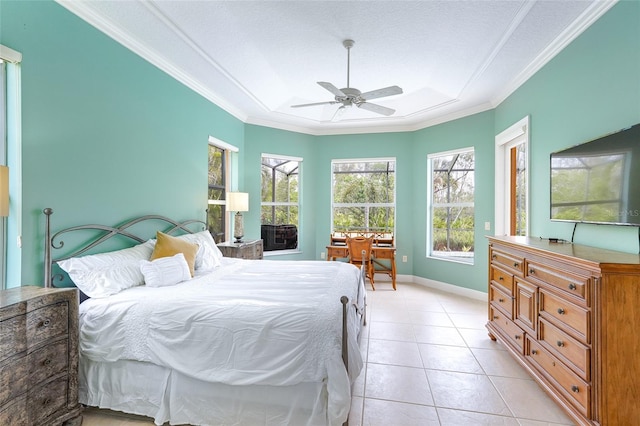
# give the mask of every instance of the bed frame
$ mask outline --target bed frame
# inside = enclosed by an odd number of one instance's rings
[[[129,220],[117,226],[90,224],[75,226],[63,229],[53,234],[51,232],[51,217],[54,211],[50,208],[46,208],[42,211],[45,216],[44,280],[44,287],[56,287],[55,281],[62,283],[64,279],[64,273],[52,274],[53,266],[56,262],[86,254],[112,239],[123,238],[131,244],[142,244],[150,238],[134,232],[129,228],[142,223],[160,222],[162,229],[157,225],[153,228],[166,234],[175,235],[200,232],[206,228],[206,223],[200,220],[190,220],[179,222],[160,215],[146,215]],[[54,250],[60,250],[64,248],[64,242],[61,238],[62,235],[86,230],[94,235],[88,241],[83,243],[76,248],[61,256],[53,256]],[[348,344],[347,307],[349,300],[348,296],[343,296],[339,299],[342,306],[342,358],[348,375],[349,371],[348,362]],[[79,289],[81,302],[88,298]],[[361,268],[361,279],[364,280],[365,270]],[[363,311],[363,323],[366,324],[366,316]],[[347,420],[343,425],[349,425]],[[198,229],[192,230],[196,225]]]

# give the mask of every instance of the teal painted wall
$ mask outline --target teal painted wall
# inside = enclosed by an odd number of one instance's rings
[[[326,252],[326,246],[329,242],[331,230],[331,160],[336,159],[365,158],[377,158],[396,157],[396,216],[397,270],[399,274],[412,274],[412,262],[401,263],[402,255],[408,256],[408,261],[413,259],[412,247],[410,243],[414,230],[412,224],[414,220],[415,209],[413,204],[414,196],[414,181],[411,154],[412,133],[378,133],[373,134],[326,136],[317,137],[316,145],[317,152],[315,160],[318,165],[317,170],[318,174],[314,177],[318,183],[316,194],[320,207],[316,229],[316,259],[320,259],[320,253]]]
[[[530,115],[531,136],[530,145],[531,203],[530,207],[531,225],[530,232],[532,236],[555,237],[571,240],[573,224],[549,221],[549,156],[551,152],[596,138],[603,135],[640,122],[640,1],[622,1],[617,4],[500,105],[495,110],[495,134],[499,133],[525,116]],[[578,224],[574,242],[595,246],[638,253],[638,228],[632,227]]]
[[[0,42],[23,54],[22,71],[23,162],[22,265],[11,267],[21,269],[23,285],[42,283],[42,261],[44,230],[43,207],[54,208],[52,220],[54,229],[88,222],[113,223],[142,214],[159,213],[176,219],[205,218],[207,182],[207,139],[211,135],[242,148],[244,144],[244,124],[100,32],[52,1],[27,2],[1,0]],[[9,286],[21,285],[10,281]]]
[[[299,213],[302,228],[298,229],[299,243],[299,253],[271,255],[267,255],[268,259],[285,260],[305,260],[314,259],[315,231],[317,216],[323,214],[326,208],[318,203],[316,193],[318,167],[314,159],[317,150],[314,136],[254,125],[247,125],[245,131],[246,140],[245,149],[245,159],[243,171],[244,179],[244,185],[241,189],[249,193],[249,211],[245,216],[245,231],[246,239],[260,239],[261,161],[262,154],[279,155],[302,158],[300,195],[301,199],[301,209]]]
[[[620,2],[496,109],[414,132],[331,136],[315,136],[245,124],[137,56],[53,2],[0,1],[0,42],[22,53],[23,124],[22,235],[22,284],[42,282],[43,218],[40,211],[45,207],[54,207],[54,230],[84,222],[111,223],[141,214],[159,213],[179,219],[204,217],[206,193],[206,145],[209,134],[239,147],[237,189],[250,192],[250,210],[245,216],[246,238],[258,238],[259,230],[260,154],[265,153],[303,157],[301,253],[273,258],[319,259],[329,239],[330,223],[331,158],[395,157],[397,161],[397,223],[398,259],[408,255],[409,263],[398,262],[398,273],[432,279],[482,291],[486,288],[486,253],[484,221],[493,222],[494,136],[525,116],[531,116],[531,191],[532,235],[570,237],[572,226],[548,221],[548,153],[640,121],[640,2]],[[476,153],[476,261],[473,267],[426,258],[426,167],[428,154],[473,145]],[[579,225],[576,241],[632,252],[638,251],[637,228]]]
[[[451,284],[475,290],[486,291],[488,250],[485,236],[491,231],[484,231],[484,222],[488,221],[493,223],[494,199],[494,115],[492,110],[428,128],[415,132],[411,152],[414,187],[414,219],[411,240],[414,255],[413,268],[413,275]],[[473,147],[475,156],[475,230],[474,264],[470,265],[426,257],[427,249],[427,219],[426,215],[428,191],[427,158],[428,154]]]

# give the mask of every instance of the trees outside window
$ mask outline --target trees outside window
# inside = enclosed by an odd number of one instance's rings
[[[428,160],[431,192],[428,219],[428,255],[432,257],[458,261],[472,264],[474,259],[474,230],[475,226],[474,213],[474,152],[472,148],[463,150],[430,155]]]
[[[361,160],[332,160],[332,231],[357,231],[394,232],[395,222],[395,159],[365,159]]]
[[[222,242],[227,240],[226,235],[226,187],[227,163],[228,151],[209,143],[208,158],[208,200],[207,227],[214,238],[216,242]]]

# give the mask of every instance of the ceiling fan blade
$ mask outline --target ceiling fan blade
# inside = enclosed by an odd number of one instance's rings
[[[324,101],[326,102],[321,102],[302,104],[293,105],[290,107],[295,108],[301,107],[316,106],[323,105],[334,104],[339,103],[336,101]]]
[[[365,100],[369,100],[403,93],[402,89],[398,86],[391,86],[384,88],[375,90],[363,93],[359,96]]]
[[[360,108],[364,109],[380,114],[387,116],[393,115],[392,114],[396,111],[393,109],[389,108],[376,104],[365,102],[356,105]]]
[[[332,84],[328,82],[317,82],[318,84],[336,96],[345,97],[346,95],[339,89]]]

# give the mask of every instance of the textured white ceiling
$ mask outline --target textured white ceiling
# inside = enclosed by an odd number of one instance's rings
[[[361,1],[193,1],[185,0],[69,1],[59,0],[60,4],[245,122],[314,134],[352,133],[414,130],[495,107],[535,72],[611,7],[616,1],[588,0],[532,0]],[[358,108],[349,108],[338,121],[331,121],[337,105],[291,108],[295,104],[333,100],[333,95],[318,85],[317,81],[327,81],[339,88],[347,86],[347,51],[342,44],[343,39],[352,39],[350,85],[364,92],[392,85],[401,86],[403,94],[377,99],[372,102],[397,110],[389,118]]]

